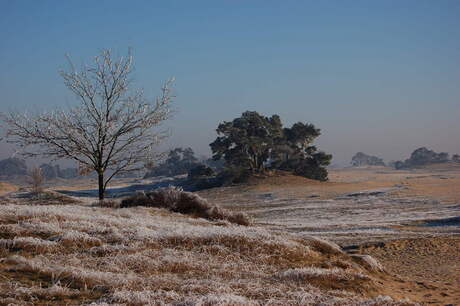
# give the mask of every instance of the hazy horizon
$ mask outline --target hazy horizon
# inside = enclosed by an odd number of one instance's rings
[[[219,122],[232,120],[246,110],[253,110],[268,116],[278,113],[287,127],[298,121],[314,123],[322,132],[316,143],[320,149],[334,155],[333,164],[349,165],[352,156],[359,151],[382,157],[385,161],[406,159],[414,149],[425,146],[438,152],[460,153],[460,1],[329,1],[325,2],[275,1],[217,1],[171,2],[139,1],[132,3],[117,1],[80,2],[30,1],[0,1],[0,66],[0,111],[48,109],[65,106],[76,101],[64,85],[57,71],[66,65],[65,53],[69,53],[77,65],[88,61],[102,48],[110,48],[117,54],[124,54],[132,47],[136,70],[134,87],[143,87],[150,98],[158,95],[161,82],[175,75],[176,115],[164,126],[170,128],[173,136],[160,148],[192,147],[196,153],[210,155],[209,145],[216,137],[215,130]],[[1,142],[0,158],[8,157],[13,149]]]

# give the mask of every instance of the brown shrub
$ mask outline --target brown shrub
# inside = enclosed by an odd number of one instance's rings
[[[126,198],[121,202],[120,207],[123,208],[137,206],[141,206],[165,208],[174,212],[191,215],[211,220],[226,220],[232,223],[248,226],[251,223],[247,215],[243,213],[234,213],[215,205],[210,204],[207,200],[191,192],[184,192],[182,189],[174,187],[168,187],[166,188],[161,188],[145,194],[141,193]]]
[[[103,207],[112,208],[116,208],[120,205],[118,201],[111,199],[102,199],[104,200],[100,200],[94,203],[93,202],[93,206]]]
[[[155,206],[151,198],[147,196],[143,193],[137,193],[135,194],[130,196],[122,200],[120,206],[122,208],[138,206],[157,207],[159,206]]]

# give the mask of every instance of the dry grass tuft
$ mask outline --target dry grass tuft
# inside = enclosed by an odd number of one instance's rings
[[[30,251],[36,253],[41,253],[48,252],[56,250],[58,246],[56,242],[48,241],[37,238],[31,237],[17,237],[13,239],[0,239],[0,247],[7,249],[11,251],[15,251],[21,250]]]
[[[139,193],[123,200],[119,206],[123,208],[137,206],[141,206],[165,208],[175,212],[191,215],[211,220],[226,220],[232,223],[248,226],[250,223],[249,217],[243,213],[234,213],[211,204],[205,199],[194,193],[181,191],[182,189],[174,187],[169,187],[165,188],[161,188],[146,194]]]
[[[307,242],[307,244],[316,250],[321,252],[321,253],[337,255],[343,255],[346,253],[341,249],[342,248],[333,242],[324,240],[316,237],[310,236],[303,236],[305,237],[301,237]]]
[[[100,200],[92,204],[92,206],[100,207],[113,208],[119,208],[120,206],[120,202],[116,200],[112,199],[102,199],[104,200]]]
[[[354,254],[356,255],[351,255],[351,258],[357,262],[359,264],[369,271],[374,272],[384,272],[384,267],[373,257],[369,255],[364,255]]]
[[[323,281],[338,282],[357,279],[364,280],[369,280],[369,277],[359,272],[351,271],[347,271],[339,268],[327,269],[312,267],[305,268],[295,269],[291,269],[277,274],[275,277],[282,280],[301,282],[309,283],[316,280]]]

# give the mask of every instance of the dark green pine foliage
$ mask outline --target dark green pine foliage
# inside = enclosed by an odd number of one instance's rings
[[[226,167],[229,172],[242,174],[263,172],[268,168],[290,171],[297,175],[322,181],[327,180],[327,171],[325,167],[330,163],[332,156],[323,152],[319,152],[316,147],[311,144],[320,134],[320,130],[311,124],[297,123],[290,128],[283,128],[280,117],[276,115],[265,117],[253,111],[247,111],[240,117],[230,122],[223,122],[217,127],[218,138],[210,144],[215,161],[224,158]]]
[[[291,128],[283,128],[283,137],[277,140],[277,145],[272,152],[273,168],[283,170],[292,171],[294,174],[317,180],[326,181],[328,176],[326,166],[329,165],[333,156],[317,150],[317,147],[312,145],[314,141],[320,134],[320,129],[318,129],[312,124],[299,122],[294,124]]]
[[[243,113],[241,117],[237,118],[230,122],[224,122],[220,124],[217,129],[218,136],[216,140],[210,144],[214,160],[218,160],[224,158],[226,167],[234,167],[247,169],[253,173],[264,172],[271,150],[274,146],[275,140],[282,135],[281,122],[279,116],[275,115],[269,118],[252,111],[248,111]]]

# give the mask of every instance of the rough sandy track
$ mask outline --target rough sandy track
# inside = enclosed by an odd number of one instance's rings
[[[390,285],[388,289],[402,296],[408,297],[412,300],[429,304],[446,305],[450,304],[457,305],[460,303],[460,237],[457,235],[441,238],[425,238],[396,240],[377,245],[363,246],[358,252],[370,254],[379,260],[391,275],[401,275],[401,281],[397,281]]]

